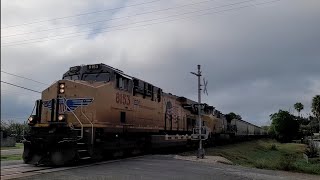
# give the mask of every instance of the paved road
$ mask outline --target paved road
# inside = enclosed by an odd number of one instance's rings
[[[278,171],[264,170],[221,164],[210,164],[195,162],[174,159],[171,155],[152,155],[131,159],[127,159],[110,163],[86,167],[38,175],[20,179],[29,180],[51,179],[72,180],[82,180],[97,179],[101,180],[106,179],[125,179],[129,180],[134,179],[183,179],[198,180],[207,179],[230,180],[245,180],[249,179],[268,180],[300,180],[311,179],[319,180],[320,176],[315,176],[311,175]]]
[[[10,160],[6,161],[1,161],[1,167],[3,167],[13,165],[21,164],[24,162],[21,160]]]
[[[6,150],[1,150],[1,155],[22,155],[23,151],[23,149],[10,149]]]

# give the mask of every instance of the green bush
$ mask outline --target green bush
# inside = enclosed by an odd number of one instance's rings
[[[296,168],[296,171],[306,173],[315,174],[319,174],[320,176],[320,160],[316,161],[318,160],[310,160],[309,158],[309,163],[308,163],[304,160],[300,160],[298,161],[294,164]]]
[[[277,167],[275,167],[273,163],[268,160],[264,159],[257,159],[254,163],[254,167],[262,169],[277,169]]]
[[[271,144],[270,149],[270,150],[277,151],[278,150],[276,144]]]
[[[278,166],[279,164],[279,169],[287,171],[291,171],[296,169],[295,165],[294,164],[296,160],[296,157],[294,155],[290,154],[283,154],[279,160]]]

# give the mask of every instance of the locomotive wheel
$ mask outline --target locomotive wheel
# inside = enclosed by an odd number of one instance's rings
[[[130,154],[135,156],[138,155],[143,154],[145,149],[146,149],[144,144],[140,142],[137,142],[134,148],[132,149],[131,150]]]
[[[92,159],[97,160],[102,160],[104,158],[103,149],[99,148],[95,148],[93,151],[92,155]]]
[[[52,152],[51,153],[51,162],[54,164],[52,165],[60,166],[70,164],[75,158],[76,153],[74,149],[60,149],[60,148]]]
[[[42,158],[42,155],[35,153],[33,149],[32,149],[30,144],[28,143],[24,143],[24,150],[22,156],[24,163],[29,164],[35,164],[35,165],[39,163]]]
[[[142,150],[140,148],[136,148],[131,151],[131,155],[137,156],[136,155],[142,154]]]
[[[28,164],[30,161],[32,156],[30,147],[26,144],[24,144],[24,149],[22,157],[24,162],[24,163]]]
[[[124,151],[122,150],[118,150],[120,151],[116,151],[112,153],[112,155],[114,158],[118,158],[124,156]]]

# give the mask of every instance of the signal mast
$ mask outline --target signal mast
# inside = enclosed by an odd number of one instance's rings
[[[201,66],[199,65],[197,65],[198,69],[198,71],[197,73],[193,72],[190,73],[193,74],[197,76],[198,78],[198,123],[199,127],[198,132],[199,143],[199,147],[197,155],[197,158],[204,158],[205,152],[202,145],[202,128],[201,111],[202,107],[201,106],[201,85],[201,78],[202,74],[201,73]],[[207,93],[207,89],[206,87],[208,82],[203,79],[204,80],[204,93],[209,94]]]

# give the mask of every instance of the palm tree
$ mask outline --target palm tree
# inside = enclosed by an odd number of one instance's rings
[[[302,109],[303,111],[304,105],[300,102],[298,102],[294,104],[294,108],[298,111],[298,115],[300,118],[300,113]]]
[[[315,115],[319,122],[319,134],[320,132],[320,95],[315,95],[317,96],[313,97],[312,104],[312,111],[314,115]]]

